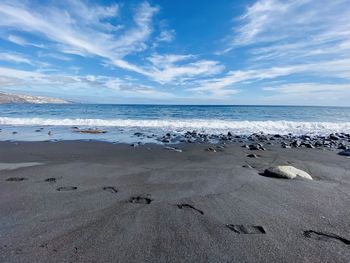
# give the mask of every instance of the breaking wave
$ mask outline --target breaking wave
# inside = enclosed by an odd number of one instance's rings
[[[326,135],[335,132],[339,132],[350,133],[350,122],[335,123],[333,122],[311,122],[289,121],[238,121],[228,120],[206,119],[187,119],[175,120],[171,119],[165,120],[143,119],[139,120],[133,119],[73,119],[69,118],[65,119],[27,118],[18,118],[0,117],[0,125],[36,126],[73,126],[96,127],[106,127],[133,128],[157,130],[168,131],[184,132],[188,130],[195,130],[210,133],[217,133],[230,131],[236,134],[249,134],[257,132],[262,132],[270,134],[285,134],[290,133],[297,134],[311,134]]]

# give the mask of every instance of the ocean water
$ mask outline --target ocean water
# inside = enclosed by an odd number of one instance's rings
[[[181,134],[193,130],[213,134],[227,133],[229,131],[235,134],[251,134],[257,132],[262,132],[270,134],[294,134],[327,135],[333,132],[350,133],[350,107],[315,107],[293,106],[177,106],[155,105],[113,105],[71,104],[67,105],[45,104],[2,104],[0,108],[0,140],[40,141],[47,140],[100,140],[114,142],[133,142],[141,140],[134,135],[135,131],[144,133],[144,142],[154,142],[156,137],[168,132],[172,132]],[[71,128],[75,126],[82,129],[95,128],[106,130],[106,134],[81,134]]]

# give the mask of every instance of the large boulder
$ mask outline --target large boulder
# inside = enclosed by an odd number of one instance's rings
[[[307,179],[312,180],[312,177],[306,172],[296,168],[292,166],[274,166],[276,167],[271,167],[265,170],[264,175],[268,177],[281,178],[289,179],[293,179],[297,177],[297,176],[300,177]]]

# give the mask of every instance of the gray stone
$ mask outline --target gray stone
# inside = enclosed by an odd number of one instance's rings
[[[292,166],[274,166],[276,167],[271,167],[265,170],[264,175],[268,177],[281,178],[289,179],[293,179],[297,177],[300,177],[306,179],[312,180],[312,179],[311,175],[310,175],[304,171],[303,171]]]

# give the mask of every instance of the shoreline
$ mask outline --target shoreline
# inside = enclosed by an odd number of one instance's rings
[[[262,132],[245,135],[240,135],[229,132],[226,134],[221,133],[219,134],[201,133],[194,130],[183,133],[171,132],[164,132],[163,135],[149,135],[143,132],[136,132],[129,136],[132,140],[111,141],[100,137],[107,133],[104,129],[81,129],[77,127],[72,127],[72,133],[87,134],[91,136],[88,138],[56,139],[38,140],[15,140],[22,135],[15,132],[12,133],[14,139],[0,140],[0,144],[2,142],[50,142],[54,143],[61,142],[100,142],[114,144],[127,144],[134,147],[150,144],[154,144],[166,146],[174,146],[184,144],[241,144],[241,146],[252,150],[264,150],[264,145],[278,145],[283,148],[329,148],[341,150],[348,150],[350,147],[350,133],[331,133],[328,135],[314,135],[306,134],[302,135],[284,134],[266,134]],[[53,137],[50,129],[48,137]],[[36,130],[37,133],[43,130]],[[2,132],[0,128],[0,133]]]
[[[101,142],[64,141],[55,143],[43,142],[0,142],[0,234],[0,258],[2,262],[138,262],[142,261],[165,262],[192,262],[196,261],[229,262],[345,262],[350,256],[348,242],[350,238],[349,208],[350,204],[350,163],[348,157],[337,154],[339,150],[332,148],[319,148],[311,149],[304,147],[286,149],[277,144],[264,146],[265,150],[253,150],[243,147],[241,143],[214,144],[187,143],[168,146],[183,150],[179,152],[165,145],[153,144],[141,145],[135,148],[127,144],[114,144]],[[314,180],[269,178],[263,175],[265,169],[277,165],[291,165],[310,174]]]

